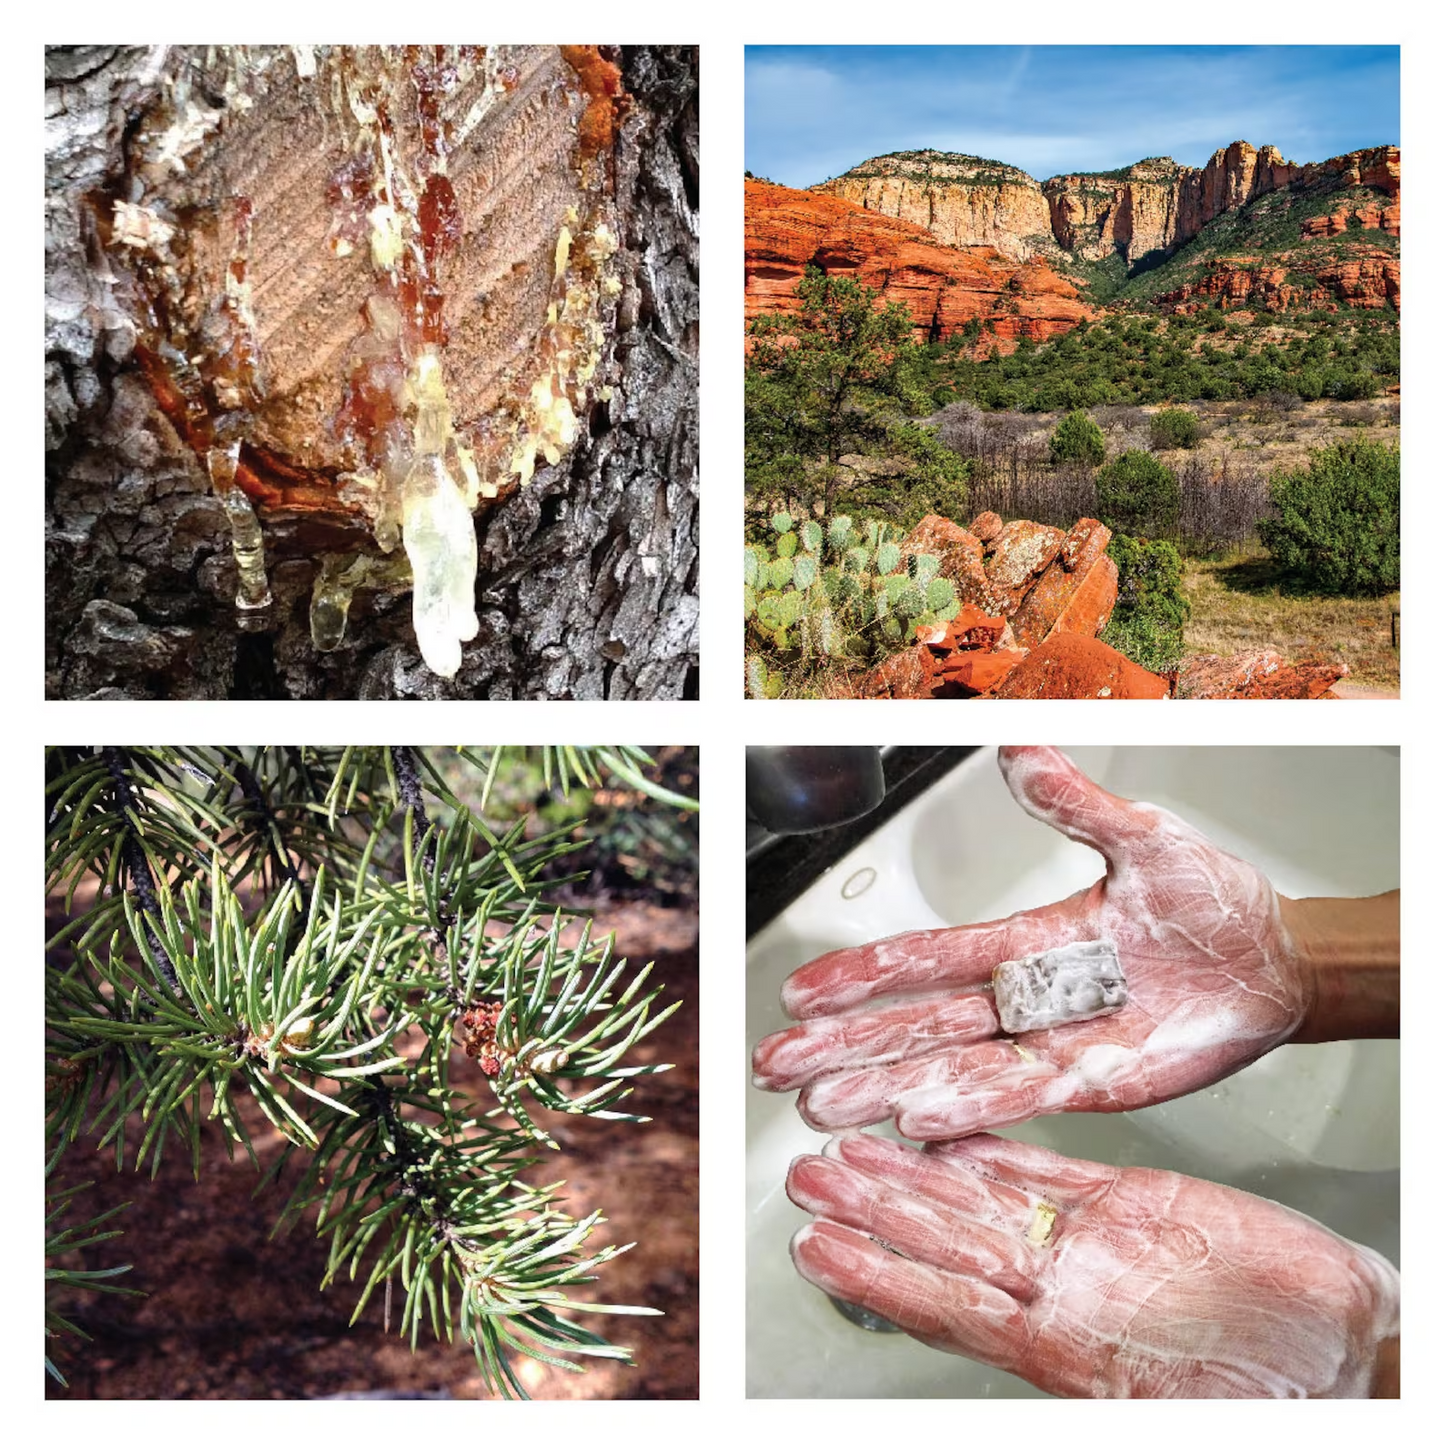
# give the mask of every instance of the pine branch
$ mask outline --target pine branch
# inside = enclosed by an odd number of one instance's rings
[[[111,779],[116,810],[123,823],[120,850],[133,891],[140,905],[146,941],[149,946],[151,960],[174,996],[179,989],[174,965],[155,933],[151,921],[159,916],[154,881],[146,856],[132,821],[136,813],[135,800],[126,775],[128,756],[122,748],[107,747],[101,752]]]
[[[97,1270],[78,1269],[72,1266],[47,1264],[45,1275],[46,1298],[45,1331],[47,1339],[67,1335],[84,1340],[91,1338],[80,1327],[61,1313],[58,1305],[52,1304],[52,1290],[64,1288],[141,1297],[144,1292],[103,1282],[129,1271],[133,1267],[128,1264]],[[121,1230],[97,1231],[99,1227],[129,1206],[128,1201],[103,1212],[83,1224],[54,1228],[60,1217],[68,1211],[76,1195],[91,1186],[88,1182],[47,1197],[45,1252],[47,1261],[80,1251],[103,1241],[121,1236]],[[44,1369],[63,1387],[68,1388],[68,1383],[47,1350]],[[46,1163],[47,1181],[53,1172],[61,1153],[58,1149]]]
[[[295,1150],[309,1157],[281,1222],[316,1209],[318,1229],[332,1240],[325,1282],[367,1270],[358,1315],[378,1287],[403,1289],[400,1329],[415,1347],[424,1324],[440,1340],[463,1334],[491,1388],[523,1394],[508,1357],[516,1351],[574,1369],[570,1356],[627,1356],[557,1312],[577,1308],[566,1289],[623,1251],[585,1246],[602,1215],[570,1218],[556,1190],[527,1183],[538,1145],[557,1145],[528,1115],[529,1099],[554,1110],[641,1122],[614,1107],[639,1077],[667,1066],[626,1066],[625,1053],[673,1011],[652,1012],[659,992],[583,929],[565,946],[569,917],[542,910],[542,870],[576,844],[558,833],[527,839],[525,818],[499,836],[450,790],[431,758],[410,748],[296,749],[108,749],[78,760],[55,753],[47,845],[52,886],[68,884],[68,900],[87,871],[103,879],[95,904],[54,935],[74,961],[47,970],[47,1126],[59,1147],[91,1131],[124,1162],[128,1121],[145,1123],[134,1160],[157,1169],[168,1136],[187,1141],[198,1173],[202,1116],[220,1120],[226,1141],[257,1155],[235,1103],[244,1090],[288,1144],[268,1176],[277,1178]],[[498,1103],[484,1118],[450,1077],[456,1058],[476,1060]],[[147,959],[169,986],[157,995],[144,968]],[[484,793],[498,774],[496,750],[487,761]],[[566,764],[590,769],[588,749]],[[104,894],[123,872],[131,887]]]

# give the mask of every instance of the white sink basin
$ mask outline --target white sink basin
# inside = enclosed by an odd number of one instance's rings
[[[1392,1040],[1283,1047],[1212,1089],[1128,1115],[1058,1115],[1001,1132],[1086,1159],[1177,1170],[1277,1199],[1399,1263],[1399,1045]],[[788,972],[823,952],[913,929],[981,921],[1055,900],[1091,883],[1104,870],[1097,854],[1027,817],[1007,793],[991,749],[971,757],[852,852],[750,942],[748,960],[748,1044],[785,1024],[778,991]],[[1261,867],[1288,896],[1363,896],[1399,887],[1399,761],[1395,750],[1376,748],[1142,748],[1066,748],[1085,771],[1112,791],[1171,808],[1225,847]],[[791,1268],[787,1242],[806,1217],[782,1192],[790,1159],[819,1150],[825,1140],[798,1119],[793,1097],[748,1091],[748,1392],[751,1397],[936,1397],[1037,1396],[1039,1392],[1010,1375],[926,1347],[903,1335],[871,1333],[848,1322]]]

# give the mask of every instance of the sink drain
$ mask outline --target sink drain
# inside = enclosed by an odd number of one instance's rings
[[[857,1305],[829,1296],[830,1301],[836,1310],[851,1323],[865,1330],[882,1333],[893,1332],[901,1332],[900,1327],[879,1315]]]

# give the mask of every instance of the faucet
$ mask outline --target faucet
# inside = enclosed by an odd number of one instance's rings
[[[883,801],[885,791],[880,749],[872,746],[752,746],[747,748],[747,812],[771,833],[781,835],[818,832],[850,821],[871,811]]]

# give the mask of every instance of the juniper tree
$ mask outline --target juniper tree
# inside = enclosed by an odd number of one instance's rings
[[[772,510],[792,510],[830,521],[841,491],[848,488],[848,511],[857,519],[874,517],[908,528],[931,510],[962,520],[968,499],[966,465],[926,430],[906,418],[933,410],[933,399],[923,383],[930,363],[912,339],[913,323],[905,306],[883,302],[878,292],[847,277],[832,277],[810,265],[795,289],[797,311],[760,316],[750,324],[745,383],[745,490]],[[883,463],[883,480],[860,487],[842,461],[848,455]]]
[[[527,837],[527,818],[497,832],[484,819],[505,749],[271,748],[112,747],[47,751],[47,895],[63,901],[66,919],[49,941],[46,977],[47,1179],[65,1149],[93,1139],[121,1166],[158,1170],[166,1148],[185,1149],[199,1178],[203,1120],[216,1120],[231,1156],[238,1147],[261,1166],[238,1099],[247,1093],[283,1142],[262,1183],[290,1185],[276,1227],[311,1216],[330,1249],[322,1288],[343,1276],[362,1283],[352,1323],[380,1291],[386,1321],[416,1346],[422,1333],[469,1343],[487,1389],[521,1397],[514,1351],[575,1371],[573,1356],[627,1359],[628,1353],[569,1317],[575,1312],[655,1314],[656,1310],[580,1301],[568,1293],[627,1247],[588,1245],[601,1212],[574,1219],[555,1186],[533,1187],[525,1175],[551,1139],[541,1110],[643,1124],[625,1105],[635,1079],[671,1066],[629,1064],[629,1051],[679,1005],[656,1010],[659,989],[563,909],[548,907],[549,874],[575,845],[562,833]],[[689,810],[697,805],[647,780],[640,748],[540,748],[544,785],[619,783]],[[110,1236],[111,1210],[85,1224],[60,1223],[74,1202],[69,1189],[47,1199],[47,1260]],[[46,1269],[50,1284],[120,1292],[116,1270],[65,1267]],[[481,1112],[454,1073],[480,1068],[495,1104]],[[83,1334],[47,1297],[46,1333]],[[472,790],[448,784],[459,766]]]

